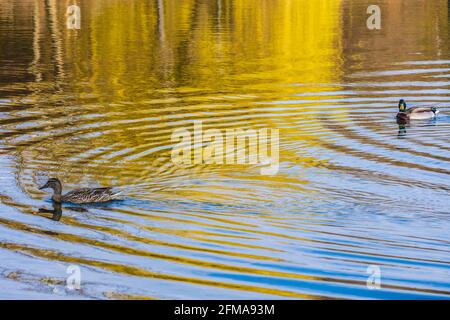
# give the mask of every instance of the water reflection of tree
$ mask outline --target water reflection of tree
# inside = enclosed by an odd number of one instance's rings
[[[223,0],[213,1],[184,1],[182,5],[175,1],[164,0],[127,3],[120,1],[80,1],[84,29],[77,34],[77,39],[73,39],[74,31],[63,28],[66,2],[62,1],[46,0],[45,5],[35,3],[35,20],[34,60],[32,64],[36,79],[53,80],[64,83],[66,92],[81,97],[88,92],[99,96],[97,112],[108,117],[112,113],[121,114],[128,120],[154,116],[146,106],[139,103],[142,99],[163,98],[179,98],[184,90],[205,90],[218,93],[239,94],[251,92],[258,83],[262,83],[258,92],[272,94],[272,77],[282,78],[288,84],[303,73],[306,81],[318,82],[339,81],[339,60],[333,58],[340,55],[340,48],[332,46],[338,42],[339,21],[333,18],[339,10],[339,4],[333,1],[323,1],[319,7],[306,2],[299,3],[268,1],[260,5]],[[99,143],[113,144],[119,142],[118,148],[132,148],[149,143],[139,137],[146,133],[124,128],[103,138]],[[105,106],[120,101],[136,103],[127,113],[123,113],[121,107]],[[332,48],[325,61],[309,59],[316,54],[322,54],[324,46]],[[182,111],[189,102],[181,102],[169,105]],[[42,66],[55,65],[55,73],[51,74]],[[162,128],[167,125],[163,118],[153,127]],[[52,119],[54,110],[46,109],[46,118]],[[78,114],[92,112],[88,108],[76,110]],[[255,84],[242,77],[255,76]],[[241,104],[235,104],[236,109],[248,108]],[[94,148],[98,142],[93,142],[85,148]],[[235,85],[238,83],[247,83],[248,88]],[[122,119],[103,119],[114,123]],[[165,136],[160,142],[167,143],[169,136]],[[79,153],[84,153],[82,146],[78,145]],[[65,148],[73,148],[64,141]],[[320,72],[311,72],[319,67]],[[72,111],[65,111],[69,117]],[[287,90],[283,87],[277,90]]]
[[[374,2],[367,0],[347,1],[343,7],[343,27],[344,53],[347,58],[346,68],[351,69],[357,65],[360,70],[371,70],[376,64],[387,65],[391,62],[415,60],[413,54],[421,53],[433,57],[441,52],[448,52],[449,48],[448,35],[448,13],[449,7],[448,0],[427,1],[423,0],[410,0],[384,1],[380,2],[382,29],[375,31],[367,29],[366,24],[367,15],[364,10]]]

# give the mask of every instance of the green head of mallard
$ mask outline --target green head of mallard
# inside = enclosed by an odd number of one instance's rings
[[[49,188],[53,189],[55,194],[61,194],[62,190],[62,186],[60,181],[56,178],[50,178],[44,185],[39,188],[40,190],[44,189]]]
[[[398,105],[400,113],[401,112],[405,112],[407,108],[406,102],[402,99],[399,101],[399,105]]]

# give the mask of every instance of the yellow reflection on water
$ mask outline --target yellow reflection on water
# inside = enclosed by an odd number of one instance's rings
[[[62,28],[66,3],[51,1],[45,4],[34,2],[35,32],[33,71],[39,81],[55,80],[60,89],[57,94],[43,94],[39,85],[30,98],[42,114],[42,120],[34,124],[37,131],[47,130],[45,134],[30,138],[22,147],[24,162],[44,163],[48,172],[62,176],[65,181],[76,182],[83,176],[96,182],[110,184],[112,179],[119,184],[145,182],[164,173],[168,176],[193,176],[202,172],[247,170],[241,166],[174,168],[169,157],[172,144],[170,137],[174,129],[182,127],[190,128],[193,120],[202,119],[208,128],[278,128],[280,113],[275,106],[264,104],[275,99],[290,99],[293,93],[303,90],[292,86],[300,79],[307,83],[337,83],[341,76],[341,1],[335,1],[263,1],[220,1],[202,2],[193,0],[183,1],[135,1],[131,4],[121,1],[100,0],[95,2],[81,1],[81,30],[71,30]],[[308,143],[316,140],[310,135],[298,135],[299,128],[294,124],[283,124],[284,139],[301,139]],[[280,150],[283,157],[302,162],[302,158],[287,150]],[[50,25],[51,38],[45,37],[45,25]],[[57,69],[49,70],[43,67],[54,61]],[[51,56],[42,55],[49,47]],[[304,164],[316,161],[307,157]]]

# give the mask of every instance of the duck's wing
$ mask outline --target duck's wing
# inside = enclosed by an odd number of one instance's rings
[[[421,107],[417,106],[419,107],[412,107],[406,110],[405,113],[410,114],[418,114],[423,113],[436,112],[436,107],[430,106],[425,106]]]
[[[68,202],[79,203],[102,202],[109,201],[115,199],[115,194],[112,190],[112,188],[83,188],[81,189],[77,189],[69,192],[62,196],[62,201]]]

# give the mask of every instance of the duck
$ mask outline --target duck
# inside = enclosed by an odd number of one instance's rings
[[[91,203],[95,203],[106,202],[118,199],[118,192],[115,192],[112,187],[96,188],[82,188],[73,190],[63,195],[62,194],[62,184],[60,180],[56,178],[50,178],[43,186],[39,187],[39,190],[50,188],[53,189],[54,194],[52,196],[52,200],[57,203],[67,202],[80,204]]]
[[[411,120],[419,120],[430,119],[435,118],[439,111],[436,107],[432,106],[422,107],[414,107],[408,108],[404,99],[400,99],[398,105],[399,111],[396,116],[398,121],[405,122]]]

